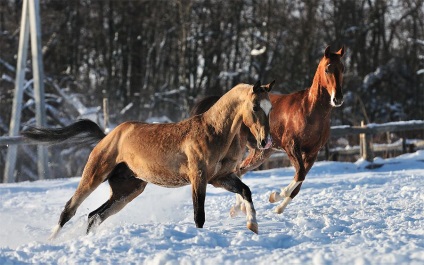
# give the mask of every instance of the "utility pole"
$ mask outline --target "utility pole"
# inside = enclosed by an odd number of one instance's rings
[[[28,47],[29,35],[31,35],[31,41],[32,61],[34,85],[34,96],[36,107],[36,126],[46,126],[45,98],[44,93],[44,76],[41,46],[41,27],[39,7],[39,0],[24,0],[22,10],[17,67],[12,114],[10,123],[9,136],[18,136],[20,128],[21,113],[26,64]],[[8,150],[6,164],[4,174],[4,182],[11,183],[15,181],[15,171],[17,152],[17,145],[9,145]],[[40,145],[37,148],[38,160],[37,165],[39,178],[42,179],[48,178],[49,174],[47,158],[48,156],[46,148]]]

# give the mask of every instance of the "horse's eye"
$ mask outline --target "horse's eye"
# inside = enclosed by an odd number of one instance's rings
[[[325,68],[325,74],[329,74],[331,71],[330,70],[331,64],[328,64]]]
[[[253,107],[253,111],[255,112],[259,111],[260,107],[259,109],[259,106],[255,105]]]

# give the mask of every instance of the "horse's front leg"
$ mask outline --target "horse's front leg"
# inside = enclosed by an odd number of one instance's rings
[[[243,199],[243,204],[245,205],[246,211],[247,228],[257,234],[258,232],[258,226],[256,218],[256,212],[254,208],[252,199],[251,192],[248,186],[243,183],[235,173],[231,173],[231,174],[219,177],[210,182],[214,187],[218,187],[223,188],[231,192],[239,194]]]
[[[231,207],[230,212],[230,216],[231,218],[235,218],[241,212],[243,212],[245,215],[246,213],[246,208],[244,202],[244,200],[242,196],[238,194],[236,194],[236,203]]]
[[[308,155],[302,159],[304,167],[304,171],[297,170],[296,172],[295,179],[285,188],[281,190],[283,191],[279,194],[274,192],[270,197],[270,202],[273,202],[271,197],[277,198],[280,200],[284,199],[282,203],[276,207],[275,212],[281,214],[294,197],[298,194],[301,188],[304,179],[314,163],[318,154],[316,153]],[[299,177],[296,179],[296,178],[301,172],[303,175],[303,177]],[[301,180],[297,185],[296,180]],[[279,200],[274,200],[277,201]]]
[[[192,183],[192,197],[194,213],[194,220],[197,228],[203,228],[203,226],[205,222],[205,213],[204,209],[206,193],[206,185],[207,187],[206,177],[200,169],[196,177],[191,181]]]
[[[240,212],[246,214],[246,208],[245,206],[243,197],[239,194],[235,194],[236,198],[236,200],[235,204],[231,207],[230,212],[230,217],[233,218],[234,218],[239,215]],[[237,173],[237,175],[241,180],[242,176],[240,170]]]
[[[275,152],[272,148],[261,150],[249,148],[249,152],[247,157],[241,163],[239,172],[238,173],[240,177],[249,171],[250,171],[257,168],[258,167]]]
[[[280,193],[276,192],[272,192],[270,196],[269,201],[272,203],[283,200],[283,202],[274,209],[276,213],[280,214],[284,211],[287,206],[298,193],[307,173],[302,156],[299,144],[293,141],[292,145],[287,149],[287,154],[291,162],[295,168],[295,174],[294,178],[290,184],[286,187],[282,189]]]
[[[244,159],[240,165],[237,175],[241,178],[247,172],[257,168],[268,158],[275,152],[271,149],[261,150],[249,147],[249,151],[248,156]],[[245,203],[243,203],[243,199],[240,195],[236,194],[236,202],[234,206],[230,210],[230,216],[233,218],[237,216],[241,212],[246,213]]]

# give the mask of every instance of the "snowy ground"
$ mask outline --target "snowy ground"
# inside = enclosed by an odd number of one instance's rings
[[[63,179],[12,184],[0,184],[0,264],[40,263],[67,264],[85,263],[98,264],[319,264],[424,264],[424,150],[392,159],[375,161],[384,164],[380,169],[367,170],[363,161],[355,163],[317,162],[309,174],[300,193],[281,216],[272,212],[275,205],[268,203],[269,193],[289,184],[293,175],[293,168],[286,168],[248,173],[243,181],[252,189],[259,225],[259,236],[246,229],[244,217],[230,218],[228,213],[235,196],[223,190],[209,186],[206,201],[206,221],[204,229],[196,229],[194,224],[190,188],[169,189],[148,185],[144,193],[116,215],[110,218],[93,233],[84,235],[87,214],[105,201],[108,196],[107,184],[103,185],[84,202],[73,219],[67,223],[55,241],[47,241],[51,229],[56,223],[65,203],[73,193],[80,178]]]

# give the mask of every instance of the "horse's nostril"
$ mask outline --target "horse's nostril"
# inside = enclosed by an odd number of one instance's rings
[[[264,147],[266,146],[266,141],[264,140],[261,141],[261,146]]]
[[[332,100],[334,105],[337,106],[341,105],[343,102],[343,98],[339,99],[335,98],[333,98],[333,100]]]

